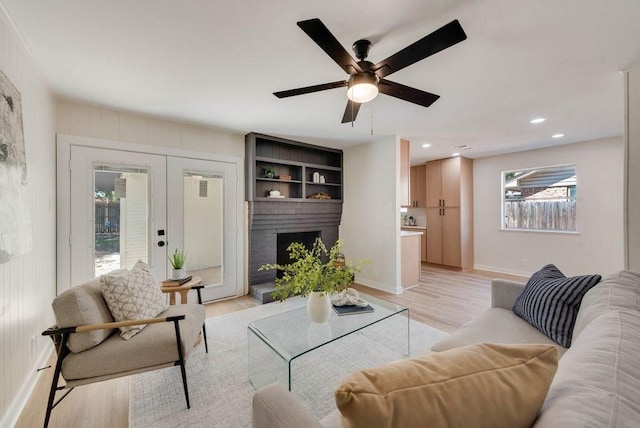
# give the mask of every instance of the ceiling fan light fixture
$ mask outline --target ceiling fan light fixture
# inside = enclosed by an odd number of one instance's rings
[[[378,78],[372,73],[362,73],[358,74],[352,75],[349,80],[347,95],[348,99],[354,102],[362,104],[373,100],[378,94]]]

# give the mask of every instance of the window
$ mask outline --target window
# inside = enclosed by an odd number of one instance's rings
[[[576,231],[576,211],[577,177],[575,164],[558,166],[534,168],[512,171],[506,171],[502,173],[502,221],[503,229],[570,231]]]

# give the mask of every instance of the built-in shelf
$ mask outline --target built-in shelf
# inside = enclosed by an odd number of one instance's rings
[[[309,185],[324,186],[341,186],[341,184],[337,183],[321,183],[312,182],[308,183],[305,184]]]
[[[246,196],[247,200],[273,201],[338,202],[342,202],[342,151],[255,133],[245,135],[247,165]],[[268,193],[273,190],[277,190],[286,198],[269,198]],[[309,199],[314,194],[328,195],[331,199]],[[322,176],[325,183],[317,182],[318,176]],[[281,179],[280,176],[287,176],[287,179]]]
[[[257,176],[256,180],[259,181],[277,182],[288,183],[302,183],[302,181],[298,180],[288,180],[278,179],[274,179],[258,177]]]

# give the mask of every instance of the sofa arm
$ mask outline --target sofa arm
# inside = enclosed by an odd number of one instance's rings
[[[524,283],[498,279],[494,279],[491,283],[491,308],[502,308],[511,310],[516,300],[522,292],[526,284]]]
[[[252,428],[286,428],[315,427],[322,428],[322,426],[309,410],[290,393],[284,385],[278,383],[274,383],[256,392],[253,397],[252,424]]]

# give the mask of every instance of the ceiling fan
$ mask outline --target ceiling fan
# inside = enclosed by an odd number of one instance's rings
[[[355,60],[344,48],[322,22],[317,18],[298,22],[297,25],[346,72],[350,75],[348,80],[322,84],[282,91],[274,92],[275,97],[282,98],[348,86],[347,96],[348,101],[341,123],[354,122],[361,104],[374,99],[379,92],[413,103],[428,107],[440,97],[437,95],[387,80],[385,77],[462,41],[467,37],[458,20],[454,20],[384,60],[376,64],[366,60],[371,45],[370,41],[362,39],[355,42],[352,48],[359,61]]]

